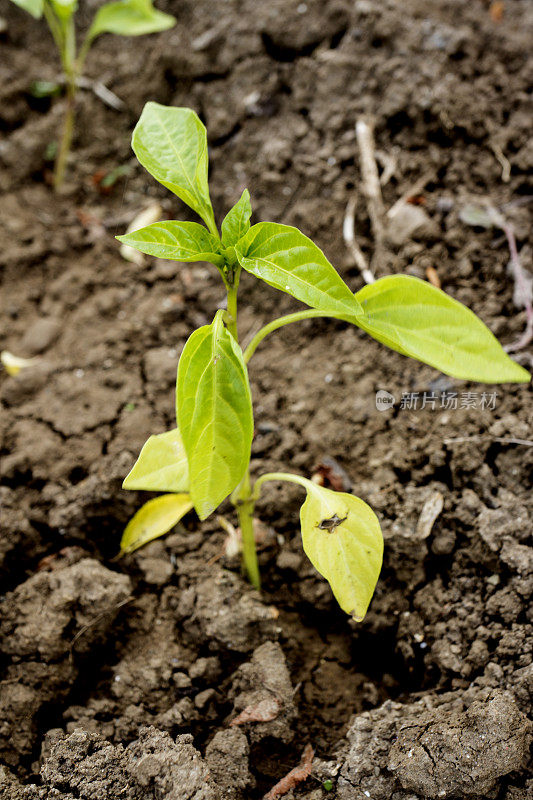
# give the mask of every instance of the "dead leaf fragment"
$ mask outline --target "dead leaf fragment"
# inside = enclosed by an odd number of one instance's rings
[[[422,540],[428,537],[436,520],[442,511],[444,503],[444,498],[441,492],[436,491],[425,502],[416,526],[416,538]]]
[[[493,22],[498,23],[502,21],[504,14],[504,4],[503,0],[494,0],[491,5],[489,9],[489,13],[491,18]]]
[[[234,726],[256,722],[268,722],[274,720],[279,715],[280,709],[280,703],[275,697],[267,698],[254,705],[247,705],[242,712],[230,722],[230,726]]]
[[[318,485],[333,489],[334,491],[347,492],[351,492],[352,488],[352,482],[347,473],[339,463],[331,457],[326,456],[322,460],[315,468],[312,477],[312,481]]]
[[[158,202],[154,202],[138,214],[135,217],[128,227],[126,233],[131,233],[142,228],[159,221],[162,215],[162,207]],[[145,259],[144,255],[129,245],[122,244],[120,248],[120,254],[126,260],[140,266],[144,263]]]
[[[430,266],[426,268],[426,277],[429,282],[434,286],[439,289],[441,288],[441,283],[440,278],[437,271],[434,267]]]
[[[6,350],[5,350],[0,353],[0,361],[9,375],[14,377],[18,375],[22,369],[33,365],[39,361],[35,358],[28,359],[17,356]]]

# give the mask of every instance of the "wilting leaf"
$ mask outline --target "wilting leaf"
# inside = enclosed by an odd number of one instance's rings
[[[354,295],[318,247],[296,228],[280,224],[263,222],[252,226],[248,232],[238,243],[236,249],[239,261],[243,268],[272,286],[291,295],[310,306],[325,312],[356,316],[362,313],[360,306]]]
[[[253,431],[253,416],[248,376],[240,347],[223,325],[223,311],[219,311],[211,325],[204,326],[195,331],[186,343],[179,361],[177,381],[177,420],[188,458],[191,496],[196,510],[201,519],[205,519],[238,485],[248,465]]]
[[[121,554],[130,553],[147,543],[165,534],[193,508],[189,495],[183,494],[166,494],[151,500],[144,504],[129,522],[124,531],[120,544]]]
[[[356,295],[365,314],[353,321],[376,339],[394,350],[428,364],[451,376],[462,379],[490,383],[517,382],[530,382],[530,374],[508,356],[492,333],[472,311],[440,290],[421,280],[413,277],[396,275],[382,278],[360,290]]]
[[[177,428],[169,432],[150,436],[143,448],[134,466],[122,484],[123,489],[136,490],[172,492],[176,493],[189,491],[189,478],[187,458],[179,430]]]
[[[306,481],[307,497],[300,511],[303,548],[316,569],[329,583],[337,601],[343,610],[359,621],[364,618],[380,573],[383,551],[383,539],[378,519],[370,507],[360,499],[350,494],[331,491]]]

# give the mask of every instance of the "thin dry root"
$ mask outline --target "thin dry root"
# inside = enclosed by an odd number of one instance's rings
[[[346,245],[351,252],[356,265],[361,273],[365,283],[373,283],[375,280],[374,276],[367,263],[366,259],[355,238],[354,226],[355,204],[355,198],[351,197],[347,205],[343,225],[343,237]]]
[[[508,243],[510,254],[510,264],[516,286],[518,298],[519,302],[523,304],[526,312],[526,328],[522,336],[516,341],[505,347],[506,352],[516,352],[526,347],[533,339],[533,309],[530,290],[526,276],[522,267],[517,247],[513,226],[493,207],[489,205],[488,212],[494,224],[504,232]]]

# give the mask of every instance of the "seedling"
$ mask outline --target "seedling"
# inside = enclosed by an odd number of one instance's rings
[[[129,552],[167,531],[193,507],[203,521],[229,496],[241,524],[243,565],[252,584],[259,589],[260,581],[253,526],[254,508],[266,481],[288,481],[302,487],[307,495],[300,514],[303,548],[317,570],[327,579],[340,606],[358,621],[365,616],[382,564],[383,541],[378,519],[369,506],[356,496],[324,488],[299,475],[281,472],[263,474],[252,483],[249,469],[254,423],[247,366],[260,343],[271,333],[285,325],[315,317],[330,317],[354,324],[394,350],[428,364],[456,378],[492,383],[530,381],[530,374],[507,356],[491,332],[470,310],[430,284],[413,277],[396,275],[379,279],[353,294],[319,248],[295,227],[264,221],[250,227],[251,207],[247,189],[226,216],[218,232],[208,189],[208,155],[206,129],[191,109],[166,107],[149,101],[133,133],[132,148],[147,171],[194,210],[205,223],[173,221],[156,222],[117,239],[143,253],[180,262],[209,261],[219,272],[227,294],[227,310],[218,310],[212,323],[195,330],[182,349],[177,371],[176,406],[177,428],[149,438],[123,485],[126,489],[160,491],[168,493],[149,501],[128,524],[121,543],[122,552]],[[281,317],[260,328],[243,351],[239,342],[237,322],[239,280],[243,270],[310,307]]]
[[[75,100],[86,57],[94,40],[101,34],[110,33],[125,36],[134,36],[162,31],[172,27],[176,21],[174,17],[154,9],[151,0],[118,0],[104,4],[96,11],[91,25],[79,49],[77,49],[74,19],[78,4],[77,0],[11,0],[38,20],[44,16],[58,50],[66,84],[66,109],[59,146],[56,152],[54,174],[54,186],[57,191],[63,181],[74,130],[75,108]],[[34,84],[41,97],[46,88],[46,82],[41,81]],[[57,84],[50,84],[49,95],[57,92]]]

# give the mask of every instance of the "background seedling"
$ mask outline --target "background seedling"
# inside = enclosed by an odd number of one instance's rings
[[[58,50],[66,83],[66,109],[60,141],[55,160],[54,179],[54,186],[57,190],[63,182],[67,160],[74,131],[75,99],[87,55],[94,40],[103,33],[112,33],[125,36],[133,36],[158,32],[172,27],[176,21],[174,17],[154,9],[151,0],[118,0],[104,4],[96,12],[91,25],[79,49],[77,47],[74,19],[77,8],[77,0],[11,0],[38,20],[44,16]],[[41,95],[45,88],[45,81],[34,84]],[[53,94],[57,89],[57,85],[49,84]]]
[[[140,163],[160,182],[193,209],[205,223],[171,221],[157,222],[117,238],[123,243],[149,255],[183,262],[208,261],[218,269],[227,294],[227,310],[218,310],[212,323],[193,332],[183,348],[178,366],[176,394],[176,429],[149,438],[124,484],[124,488],[167,492],[164,496],[150,501],[129,521],[120,548],[126,553],[169,530],[192,506],[204,520],[229,496],[237,512],[241,531],[244,568],[252,584],[259,589],[260,581],[253,527],[254,508],[266,481],[289,481],[302,487],[307,495],[300,514],[303,548],[317,570],[327,579],[340,606],[357,620],[363,619],[380,573],[383,543],[379,522],[368,504],[353,495],[324,488],[299,475],[279,472],[261,475],[252,485],[249,468],[254,424],[247,364],[267,335],[285,325],[313,317],[330,317],[353,323],[395,351],[428,364],[456,378],[486,382],[528,382],[531,376],[507,355],[490,331],[470,310],[430,284],[412,277],[394,275],[377,280],[353,294],[319,248],[296,228],[264,221],[250,227],[251,207],[247,189],[217,229],[208,189],[208,157],[206,129],[191,109],[167,107],[148,102],[133,133],[132,147]],[[242,269],[310,307],[276,319],[259,330],[243,352],[239,343],[237,323],[239,281]]]

